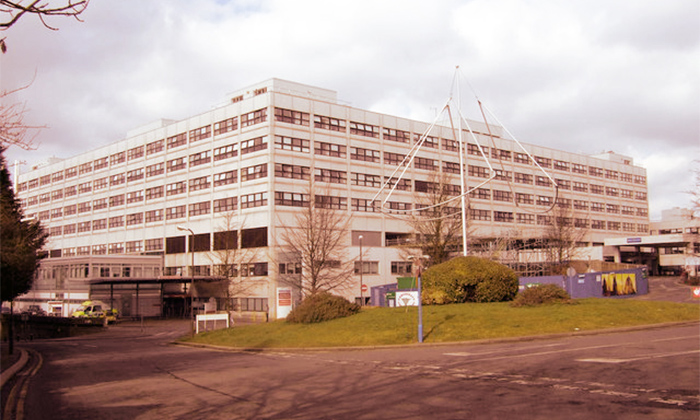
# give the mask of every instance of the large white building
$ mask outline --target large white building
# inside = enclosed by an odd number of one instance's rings
[[[89,284],[131,289],[119,296],[114,306],[141,307],[133,302],[135,284],[144,284],[129,265],[129,256],[151,256],[161,259],[162,273],[150,272],[161,293],[150,306],[164,312],[164,299],[186,299],[189,258],[194,258],[194,275],[203,279],[216,275],[216,252],[238,237],[247,256],[237,273],[252,285],[244,295],[233,296],[239,309],[269,312],[271,318],[285,314],[277,311],[278,290],[288,286],[280,281],[280,269],[292,274],[300,268],[297,261],[286,261],[276,253],[283,227],[302,206],[308,205],[310,182],[315,186],[317,204],[345,212],[352,222],[346,242],[351,254],[357,256],[360,235],[364,245],[363,282],[371,287],[395,282],[395,277],[406,273],[411,264],[394,245],[409,238],[413,230],[399,214],[415,210],[417,197],[430,189],[437,172],[452,175],[452,194],[459,195],[460,158],[458,140],[451,125],[441,121],[431,131],[382,211],[372,204],[373,198],[431,124],[355,108],[338,102],[335,91],[274,79],[238,91],[216,108],[180,121],[163,121],[129,132],[124,139],[72,157],[37,166],[19,176],[16,188],[27,217],[39,218],[49,231],[48,253],[31,299],[58,302],[88,298]],[[492,237],[515,233],[524,239],[539,237],[552,216],[546,212],[555,203],[570,210],[570,224],[586,229],[585,244],[602,248],[604,238],[649,233],[646,172],[629,158],[612,153],[590,156],[526,144],[526,153],[498,127],[470,121],[475,138],[463,126],[466,153],[465,172],[469,188],[483,184],[469,195],[469,220],[476,237]],[[359,274],[348,298],[360,297]],[[113,271],[104,269],[108,256],[116,260]],[[192,253],[188,253],[188,230],[194,233]],[[91,259],[99,260],[100,268],[90,266]],[[66,287],[72,287],[73,296],[68,298]],[[559,186],[557,195],[551,180]]]

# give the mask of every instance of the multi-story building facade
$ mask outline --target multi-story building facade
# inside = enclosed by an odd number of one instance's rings
[[[296,212],[308,205],[312,184],[316,204],[345,213],[352,223],[346,242],[351,255],[359,256],[360,235],[364,244],[363,281],[370,286],[388,284],[411,269],[410,263],[394,245],[411,236],[412,228],[403,215],[417,209],[417,197],[435,186],[435,173],[448,174],[452,195],[461,194],[459,140],[450,124],[437,124],[424,136],[431,124],[364,110],[339,103],[334,91],[272,79],[234,93],[225,103],[207,112],[179,121],[162,121],[130,132],[125,139],[63,160],[38,166],[19,176],[16,191],[21,198],[26,216],[40,219],[50,234],[47,247],[48,262],[67,261],[78,257],[148,255],[161,257],[164,277],[217,275],[217,251],[226,250],[232,237],[247,254],[236,273],[252,284],[243,297],[245,306],[278,315],[276,308],[278,288],[285,287],[278,273],[299,271],[298,261],[285,261],[278,251],[283,230],[291,223]],[[546,211],[556,205],[567,209],[567,222],[587,231],[581,245],[602,246],[604,238],[649,232],[646,171],[624,156],[608,153],[595,157],[527,144],[524,151],[515,140],[504,138],[501,128],[471,121],[473,134],[464,130],[466,160],[462,162],[468,188],[479,186],[470,193],[468,215],[472,236],[497,237],[506,234],[529,238],[539,237],[553,216]],[[424,140],[403,178],[389,179],[419,139]],[[388,179],[397,186],[382,209],[371,202]],[[346,296],[353,299],[361,295],[358,278]]]

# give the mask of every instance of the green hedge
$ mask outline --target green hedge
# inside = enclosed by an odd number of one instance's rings
[[[543,304],[561,302],[572,302],[569,294],[562,288],[553,284],[545,284],[527,288],[517,294],[510,306],[518,307],[523,306],[534,306]]]
[[[287,321],[293,323],[316,323],[349,316],[359,312],[360,306],[341,297],[333,295],[327,292],[319,292],[303,300],[301,304],[295,307],[286,318]]]
[[[495,302],[512,300],[518,291],[518,277],[516,273],[506,266],[490,260],[476,257],[458,257],[444,263],[431,267],[423,273],[422,280],[423,289],[422,300],[424,304],[442,304],[472,302]]]

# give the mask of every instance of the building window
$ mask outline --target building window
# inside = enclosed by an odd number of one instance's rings
[[[537,214],[537,224],[543,226],[548,226],[552,225],[552,216],[544,215],[539,214],[538,216]]]
[[[240,275],[243,277],[264,276],[268,275],[268,262],[259,262],[257,263],[245,263],[241,264]]]
[[[211,203],[212,202],[208,201],[201,202],[195,203],[189,205],[189,213],[190,217],[195,216],[209,214],[211,209]]]
[[[535,156],[534,158],[535,160],[541,167],[546,168],[551,168],[552,166],[552,159],[539,156]]]
[[[307,194],[286,192],[277,191],[275,194],[275,204],[281,206],[304,207],[309,207],[309,195]]]
[[[233,170],[221,173],[214,174],[214,187],[236,183],[237,181],[237,170]]]
[[[110,176],[110,186],[114,186],[119,185],[125,183],[126,179],[125,173],[119,173],[121,174],[117,174]]]
[[[402,163],[406,164],[408,162],[404,162],[406,158],[406,155],[397,153],[388,152],[384,152],[384,165],[398,166],[402,164]]]
[[[107,227],[107,219],[98,219],[92,221],[92,230],[99,230],[106,229]]]
[[[587,201],[579,200],[573,200],[573,206],[575,210],[588,210],[588,203]]]
[[[238,249],[238,232],[234,230],[228,231],[219,231],[213,233],[213,250],[215,251],[219,250]],[[236,273],[228,273],[231,275],[237,276],[237,268],[235,268]]]
[[[503,201],[507,202],[512,201],[512,193],[509,191],[493,190],[493,200],[496,201]]]
[[[421,138],[424,138],[423,143],[422,145],[430,148],[437,149],[439,148],[439,139],[436,137],[432,136],[422,135],[418,133],[414,134],[414,142],[418,144],[421,140]]]
[[[367,149],[354,147],[350,147],[350,158],[354,160],[367,161],[367,162],[380,163],[380,152],[377,150]]]
[[[542,206],[551,206],[553,203],[553,198],[548,196],[541,196],[537,196],[536,204]]]
[[[570,169],[570,167],[569,162],[557,160],[554,160],[554,169],[562,171],[569,171]]]
[[[494,221],[497,222],[507,222],[512,223],[513,221],[513,212],[494,211]]]
[[[624,173],[620,173],[620,180],[624,181],[625,182],[633,182],[633,178],[632,174],[626,173],[622,172]]]
[[[302,139],[298,138],[294,138],[282,136],[275,136],[275,149],[294,151],[295,152],[303,152],[308,153],[310,150],[310,144],[309,140]]]
[[[569,180],[561,179],[555,179],[556,183],[559,188],[559,189],[566,190],[570,190],[571,188],[571,183]]]
[[[164,150],[164,140],[162,139],[147,144],[146,147],[146,153],[149,155],[160,152]]]
[[[444,161],[443,164],[443,172],[448,173],[459,174],[460,172],[460,168],[459,163],[453,162]]]
[[[358,135],[361,136],[379,138],[379,132],[378,127],[369,124],[357,122],[353,122],[351,121],[349,125],[350,129],[350,134]]]
[[[573,163],[572,162],[571,167],[572,172],[580,174],[585,174],[587,173],[587,169],[586,165],[577,163]]]
[[[503,170],[497,169],[494,170],[495,174],[495,179],[497,180],[511,182],[512,180],[512,172]]]
[[[150,165],[146,167],[146,176],[149,177],[163,174],[164,172],[164,163],[161,162],[156,164]]]
[[[332,131],[342,132],[346,132],[346,121],[340,119],[318,115],[314,115],[314,127],[320,129],[324,129]]]
[[[383,128],[383,139],[403,143],[410,143],[410,132],[399,130],[387,128]]]
[[[162,221],[164,217],[164,213],[162,209],[157,209],[155,210],[146,211],[145,214],[145,222],[148,223]]]
[[[122,216],[117,216],[113,217],[109,217],[109,227],[110,229],[114,228],[123,227],[124,225],[124,217]]]
[[[573,189],[574,191],[583,192],[588,192],[588,184],[581,182],[573,181]]]
[[[64,207],[64,215],[67,216],[73,215],[77,213],[77,206],[75,205],[69,205]]]
[[[590,184],[590,193],[592,194],[596,194],[603,195],[605,190],[603,185]]]
[[[144,245],[145,251],[161,251],[164,249],[163,246],[163,238],[158,238],[154,239],[146,239]],[[184,244],[183,247],[184,249]]]
[[[180,133],[180,134],[170,137],[167,138],[167,148],[170,149],[185,145],[187,142],[187,133]]]
[[[89,201],[87,202],[78,203],[78,213],[83,213],[91,211],[91,204]]]
[[[121,194],[119,195],[109,197],[109,206],[112,207],[124,205],[125,199],[125,194]]]
[[[535,216],[534,214],[522,213],[517,213],[517,223],[522,224],[535,224]]]
[[[198,166],[199,165],[211,163],[212,159],[210,150],[206,150],[189,156],[189,161],[190,167]]]
[[[211,137],[211,127],[212,126],[209,125],[198,128],[189,131],[189,139],[190,143],[205,139]]]
[[[517,203],[524,204],[534,204],[534,198],[532,194],[518,193],[515,194],[516,201]]]
[[[485,167],[478,166],[472,165],[468,165],[468,175],[470,176],[482,178],[489,178],[490,174],[490,172],[489,168]]]
[[[315,204],[317,208],[333,209],[338,210],[347,210],[347,198],[343,197],[333,196],[315,195]]]
[[[78,170],[80,175],[83,175],[92,172],[92,162],[88,162],[78,166]],[[66,172],[66,178],[68,178],[68,169]],[[70,169],[75,169],[73,168],[72,168]]]
[[[529,156],[525,153],[514,152],[513,159],[515,163],[526,164],[530,164],[530,160]]]
[[[76,195],[77,195],[77,187],[75,186],[69,186],[71,187],[66,187],[64,190],[64,196],[66,197],[70,197]]]
[[[173,159],[167,162],[167,170],[169,173],[175,171],[183,169],[185,169],[187,164],[187,158],[185,157],[178,157],[180,158]]]
[[[137,168],[139,169],[132,170],[127,172],[126,176],[127,182],[131,182],[145,178],[144,177],[144,169],[142,168]]]
[[[494,159],[503,160],[511,160],[511,155],[512,157],[511,151],[507,150],[493,148],[491,151],[491,154]]]
[[[70,167],[72,168],[67,168],[65,171],[65,179],[68,179],[77,176],[78,171],[78,167]],[[90,172],[92,169],[92,162],[87,163],[87,164],[90,169]]]
[[[533,182],[533,175],[529,174],[521,173],[517,173],[517,171],[514,175],[514,179],[515,183],[528,184],[532,184]]]
[[[456,152],[459,150],[459,146],[457,141],[451,139],[447,139],[443,138],[442,141],[442,146],[443,150],[454,152]]]
[[[590,209],[595,212],[605,212],[605,205],[604,203],[596,202],[591,202]]]
[[[412,275],[412,263],[404,261],[391,261],[391,274],[404,275]]]
[[[51,182],[54,183],[60,181],[62,181],[64,178],[64,171],[59,171],[52,174],[51,175]]]
[[[379,274],[379,262],[375,261],[363,261],[361,264],[359,260],[354,263],[354,273],[357,275],[361,274],[374,275]]]
[[[76,233],[76,224],[67,224],[69,225],[65,225],[64,228],[63,234],[65,235],[74,234]]]
[[[623,205],[622,207],[621,205],[621,214],[626,215],[633,215],[635,214],[635,210],[634,207],[628,206]]]
[[[163,185],[155,187],[149,188],[145,190],[145,196],[146,200],[151,200],[163,197],[164,193],[164,189]]]
[[[262,136],[264,137],[259,137],[252,139],[242,141],[240,146],[241,150],[241,154],[246,154],[258,151],[267,149],[267,136]]]
[[[320,168],[315,168],[315,181],[332,183],[345,184],[346,182],[346,172],[328,169]]]
[[[593,176],[602,177],[604,172],[602,168],[597,167],[589,166],[588,171],[589,175]]]
[[[310,179],[310,168],[305,166],[292,165],[288,164],[284,164],[277,163],[275,166],[275,176],[277,177],[306,180]]]
[[[535,179],[535,185],[540,186],[548,187],[552,185],[551,182],[551,181],[548,177],[542,176],[536,176]]]
[[[127,226],[130,226],[143,223],[143,213],[134,213],[130,214],[126,214],[126,222]]]
[[[410,179],[402,178],[399,180],[395,177],[390,178],[385,175],[384,180],[387,184],[387,188],[394,189],[401,191],[412,191],[412,183]]]
[[[104,168],[108,167],[109,163],[108,157],[105,157],[97,159],[93,162],[93,166],[94,170],[104,169]]]
[[[57,218],[61,218],[63,215],[63,208],[56,208],[51,210],[51,217],[52,219]]]
[[[143,242],[139,240],[135,241],[129,241],[125,243],[127,253],[139,253],[143,251]]]
[[[485,188],[478,188],[474,190],[469,194],[471,198],[477,199],[490,200],[491,196],[491,193],[489,189]]]
[[[97,245],[93,245],[92,248],[92,255],[106,255],[107,253],[107,245],[105,244],[101,244]]]
[[[299,111],[292,110],[280,108],[275,108],[275,117],[276,121],[288,123],[298,125],[309,126],[310,122],[310,114]]]
[[[241,126],[246,127],[261,123],[266,121],[267,113],[267,109],[263,108],[246,114],[241,115]]]
[[[215,213],[224,212],[228,212],[232,211],[237,210],[238,206],[238,197],[226,197],[228,198],[218,199],[214,200],[213,209]]]
[[[63,189],[58,189],[60,190],[55,190],[51,192],[51,200],[53,201],[57,200],[62,199],[64,194]]]
[[[301,274],[302,270],[302,266],[300,262],[288,262],[286,263],[280,263],[278,269],[280,275],[288,275]]]
[[[609,179],[613,179],[618,180],[619,178],[619,172],[617,171],[605,169],[605,178]]]
[[[140,158],[144,156],[144,146],[138,146],[127,151],[127,158],[129,161]]]
[[[209,176],[203,176],[205,177],[200,177],[189,180],[189,188],[190,192],[196,191],[204,189],[208,189],[211,185],[210,178]]]
[[[414,163],[415,168],[418,169],[433,171],[437,171],[438,167],[436,161],[433,159],[418,157],[416,157]]]
[[[214,123],[214,134],[219,135],[224,134],[231,131],[237,130],[238,126],[238,117],[233,117]]]
[[[238,143],[233,143],[228,145],[227,145],[214,149],[214,161],[218,161],[238,156]]]
[[[181,181],[179,182],[171,183],[166,186],[166,192],[167,196],[170,196],[185,193],[187,189],[187,182],[185,181]]]
[[[606,195],[616,197],[620,195],[618,188],[605,186],[605,191]]]
[[[346,156],[346,146],[331,143],[319,142],[314,142],[315,146],[315,154],[319,155],[323,155],[332,157],[345,158]]]
[[[118,165],[122,163],[126,162],[126,152],[121,152],[113,154],[109,158],[109,162],[110,166]]]
[[[140,202],[144,200],[144,191],[142,190],[138,190],[140,191],[135,191],[127,193],[126,196],[126,200],[127,204],[135,203],[136,202]]]
[[[359,173],[351,173],[351,185],[371,187],[377,188],[381,187],[381,183],[382,181],[379,175]],[[344,181],[344,172],[343,174],[343,183]]]
[[[185,205],[181,205],[179,206],[171,207],[166,209],[166,220],[170,220],[174,219],[183,218],[186,216],[186,207]]]
[[[616,221],[608,221],[607,224],[607,230],[614,231],[619,231],[621,228],[621,223]]]
[[[89,232],[91,229],[92,223],[89,221],[85,221],[87,222],[79,222],[77,225],[77,229],[78,233],[87,232]]]
[[[361,199],[351,198],[351,211],[368,212],[376,212],[377,210],[373,204],[373,201],[369,199]]]
[[[467,143],[467,153],[471,155],[482,156],[482,151],[480,150],[483,150],[483,155],[484,155],[488,156],[489,152],[489,148],[487,147],[483,147],[483,145],[480,149],[479,145],[471,143]]]
[[[646,201],[647,199],[647,192],[637,191],[635,193],[635,199],[641,201]]]
[[[268,201],[268,196],[267,192],[263,192],[259,193],[255,193],[240,196],[240,203],[242,209],[266,206]]]
[[[97,211],[98,210],[104,209],[108,207],[109,203],[107,198],[102,198],[98,199],[93,200],[93,209]]]
[[[393,201],[389,201],[388,203],[389,213],[401,213],[405,214],[406,212],[411,211],[413,207],[412,203],[404,202]]]
[[[268,167],[267,163],[262,164],[241,168],[241,181],[248,181],[267,177],[267,172]]]

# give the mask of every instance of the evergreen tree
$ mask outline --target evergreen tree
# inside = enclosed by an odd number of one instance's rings
[[[1,286],[0,295],[2,301],[9,301],[31,289],[35,272],[39,263],[38,251],[43,247],[48,237],[38,220],[25,220],[19,201],[16,197],[11,182],[4,155],[4,148],[0,148],[0,282]]]

